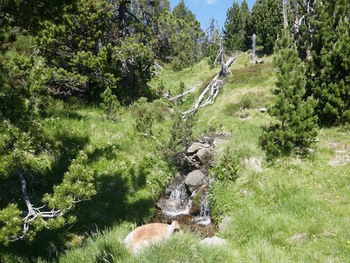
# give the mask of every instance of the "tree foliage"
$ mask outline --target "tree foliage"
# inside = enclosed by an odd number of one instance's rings
[[[142,95],[150,95],[148,83],[152,74],[152,67],[155,56],[153,50],[156,40],[153,26],[145,24],[139,18],[147,16],[147,10],[141,6],[137,13],[135,8],[130,1],[106,1],[78,0],[76,1],[39,1],[10,1],[6,1],[1,4],[0,32],[0,180],[5,187],[1,187],[0,196],[0,242],[5,244],[20,239],[32,240],[38,231],[45,229],[56,229],[74,221],[76,217],[73,210],[76,203],[88,199],[96,193],[92,173],[86,169],[87,157],[85,153],[77,153],[76,161],[71,161],[68,170],[59,175],[53,185],[52,178],[43,178],[47,168],[40,167],[43,156],[48,153],[52,154],[57,150],[51,136],[45,132],[45,126],[48,107],[53,98],[59,97],[84,96],[96,102],[101,101],[110,118],[120,106],[116,97],[128,102]],[[46,184],[46,188],[39,187],[40,182]]]
[[[170,47],[171,45],[171,53],[173,68],[176,70],[180,70],[186,67],[191,66],[198,62],[201,55],[201,40],[204,35],[203,31],[200,27],[200,23],[196,20],[195,16],[185,5],[183,0],[181,0],[177,6],[173,9],[172,14],[176,21],[175,26],[169,39]]]
[[[257,36],[257,44],[263,46],[264,53],[272,53],[277,37],[281,32],[283,25],[282,5],[280,0],[257,0],[253,6],[251,16],[252,30]]]
[[[267,152],[270,157],[279,155],[289,153],[298,147],[301,152],[305,152],[312,143],[317,134],[317,118],[314,112],[315,101],[311,96],[304,100],[305,94],[306,77],[305,74],[305,66],[298,56],[297,50],[288,32],[284,32],[283,36],[279,41],[277,55],[275,61],[277,69],[277,77],[276,88],[274,92],[276,95],[276,101],[270,112],[272,116],[274,116],[281,122],[276,124],[271,124],[267,132],[262,137],[262,143],[263,147]]]
[[[227,10],[225,25],[223,29],[225,46],[229,49],[234,50],[245,50],[249,49],[250,45],[251,45],[248,37],[252,35],[250,26],[251,20],[251,15],[246,1],[244,0],[240,7],[238,2],[234,1],[232,6]]]
[[[350,122],[350,80],[349,76],[350,62],[350,36],[349,32],[350,24],[350,5],[349,1],[336,0],[338,1],[324,1],[315,3],[315,19],[311,21],[313,29],[312,36],[305,31],[306,36],[302,37],[309,43],[308,49],[311,50],[312,58],[308,63],[307,78],[307,91],[308,95],[312,95],[318,102],[316,110],[322,124],[329,125]]]

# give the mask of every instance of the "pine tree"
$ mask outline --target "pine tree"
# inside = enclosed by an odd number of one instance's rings
[[[224,31],[223,29],[224,37],[224,41],[225,45],[228,49],[235,50],[242,50],[244,47],[246,34],[245,36],[245,23],[242,10],[238,3],[239,2],[234,1],[232,6],[228,9],[227,13],[227,17],[225,22]]]
[[[59,178],[62,184],[57,184],[51,189],[41,187],[43,183],[50,185],[49,180],[42,176],[40,159],[43,153],[51,151],[55,148],[45,132],[45,122],[43,118],[47,113],[47,109],[50,99],[48,85],[52,71],[47,66],[45,58],[36,55],[33,49],[32,37],[27,35],[19,34],[12,39],[5,40],[10,44],[7,51],[0,55],[0,134],[0,178],[1,184],[0,195],[0,243],[7,245],[12,241],[20,239],[32,240],[38,232],[45,228],[52,229],[57,229],[68,223],[73,223],[76,218],[73,211],[75,204],[83,199],[86,200],[96,193],[94,187],[92,173],[83,169],[88,157],[81,151],[76,162],[72,162],[68,172]],[[13,32],[11,26],[7,26],[6,33]],[[47,207],[39,205],[46,203]]]
[[[263,147],[267,152],[269,156],[275,156],[281,154],[287,154],[297,147],[303,152],[313,141],[317,134],[317,118],[314,113],[315,100],[311,97],[304,99],[306,82],[305,71],[305,66],[298,56],[298,52],[288,32],[285,31],[282,38],[279,40],[277,54],[275,61],[277,69],[277,77],[276,88],[274,92],[276,95],[276,102],[270,111],[271,115],[276,117],[281,123],[270,126],[268,131],[262,137],[262,143]]]
[[[250,38],[253,34],[251,22],[251,13],[250,11],[247,3],[246,0],[243,0],[241,4],[242,17],[243,21],[243,28],[244,42],[243,49],[244,51],[250,49],[252,44],[251,45],[251,40]]]
[[[264,52],[268,53],[272,53],[277,37],[280,33],[283,28],[283,14],[282,5],[280,0],[257,0],[253,6],[251,15],[253,31],[257,36],[257,44],[263,46]]]
[[[171,49],[172,65],[175,70],[180,70],[186,67],[190,66],[199,61],[201,54],[201,40],[204,34],[203,30],[200,28],[200,24],[193,13],[186,7],[184,2],[185,1],[181,0],[179,4],[173,9],[172,14],[176,21],[175,27],[174,27],[169,40],[170,45]]]
[[[350,26],[350,3],[346,0],[329,1],[316,1],[315,6],[316,16],[313,22],[313,35],[307,38],[311,44],[309,47],[312,51],[312,60],[308,63],[307,78],[307,91],[309,95],[313,95],[318,102],[316,111],[322,124],[326,125],[330,125],[339,123],[350,122],[350,81],[349,77],[350,63],[350,34],[349,30]]]
[[[36,41],[41,50],[39,54],[45,57],[49,66],[53,70],[50,87],[56,97],[73,96],[86,97],[96,100],[100,99],[100,95],[108,86],[120,101],[129,101],[135,97],[150,96],[150,87],[146,84],[150,81],[152,68],[154,61],[155,55],[152,49],[155,39],[151,28],[141,22],[132,11],[140,13],[143,9],[132,9],[128,1],[122,1],[114,8],[119,8],[118,16],[116,16],[113,6],[105,1],[78,0],[76,12],[65,14],[63,22],[58,24],[46,21],[42,25],[42,29],[37,36]],[[68,10],[74,7],[66,6]]]

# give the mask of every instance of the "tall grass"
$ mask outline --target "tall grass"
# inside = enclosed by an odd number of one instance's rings
[[[152,136],[140,136],[135,130],[135,119],[127,108],[119,121],[111,122],[105,118],[102,111],[96,108],[69,104],[56,104],[52,111],[51,117],[47,119],[46,132],[55,139],[57,152],[47,153],[42,162],[43,167],[50,167],[48,175],[55,177],[55,173],[64,173],[77,151],[82,149],[87,152],[90,160],[89,167],[94,171],[98,193],[91,202],[82,204],[77,208],[79,213],[78,223],[71,228],[69,235],[64,229],[55,240],[46,233],[40,240],[67,252],[57,258],[61,262],[349,262],[350,248],[350,156],[350,132],[345,128],[320,129],[319,140],[307,157],[301,157],[294,154],[268,163],[260,145],[259,137],[274,119],[258,110],[263,107],[269,107],[273,99],[271,91],[274,87],[275,78],[270,56],[265,58],[265,65],[249,66],[249,54],[241,53],[231,69],[234,74],[223,88],[214,104],[199,109],[193,131],[195,138],[207,133],[226,132],[230,133],[216,149],[214,163],[219,161],[227,148],[241,164],[236,181],[217,181],[211,188],[211,207],[217,223],[227,216],[231,218],[226,228],[216,234],[227,240],[228,244],[222,247],[207,247],[199,244],[200,239],[189,232],[176,234],[169,240],[149,247],[137,256],[131,255],[120,241],[137,225],[149,222],[155,207],[155,201],[173,175],[175,168],[165,161],[162,153],[165,143],[170,137],[170,129],[173,116],[169,113],[164,113],[166,120],[154,122]],[[151,83],[155,88],[161,83],[175,95],[179,92],[181,80],[187,89],[198,83],[206,83],[219,69],[211,70],[205,60],[192,68],[174,73],[165,67],[159,76]],[[2,252],[8,258],[19,261],[47,259],[47,254],[37,254],[25,255],[32,247],[26,245],[25,248],[14,247],[21,253]],[[257,171],[245,163],[248,158],[258,158],[262,163],[262,172]],[[182,103],[179,109],[187,109],[195,99],[195,94]]]
[[[257,109],[270,106],[273,97],[271,91],[274,86],[274,71],[270,64],[272,58],[265,58],[266,65],[262,66],[258,65],[258,70],[253,77],[246,75],[250,70],[249,59],[242,53],[243,61],[239,61],[231,68],[235,75],[223,88],[216,102],[199,110],[194,129],[195,138],[207,132],[230,132],[231,136],[227,137],[216,149],[214,161],[218,161],[223,155],[225,149],[229,149],[242,163],[236,182],[228,181],[216,182],[211,189],[211,207],[215,214],[217,223],[227,215],[231,218],[227,227],[217,234],[228,240],[228,245],[221,248],[209,248],[198,245],[198,238],[188,233],[176,235],[167,242],[150,247],[137,257],[130,255],[113,261],[130,262],[348,262],[350,253],[350,226],[349,222],[350,178],[349,168],[350,134],[348,130],[330,129],[322,129],[319,134],[319,141],[314,147],[310,155],[302,158],[294,154],[271,162],[266,161],[265,153],[261,149],[259,139],[262,133],[273,120],[267,113],[262,113]],[[204,70],[205,63],[186,71],[175,73],[166,71],[158,78],[176,91],[178,85],[173,80],[180,79],[185,82],[189,79],[190,86],[204,75],[199,72],[204,72],[208,78],[210,70]],[[262,161],[262,172],[258,172],[243,161],[250,158],[256,158]],[[65,257],[72,258],[75,252],[69,252]],[[83,255],[88,246],[79,250]],[[190,105],[194,99],[190,99],[184,107]],[[192,79],[194,72],[200,76]],[[244,118],[240,114],[243,110],[246,114]]]

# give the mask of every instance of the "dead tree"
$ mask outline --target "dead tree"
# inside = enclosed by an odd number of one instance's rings
[[[315,0],[308,0],[306,4],[306,12],[308,16],[306,18],[306,23],[307,29],[310,39],[312,39],[314,33],[314,29],[310,22],[310,20],[314,20],[315,18],[315,13],[314,4]],[[312,56],[311,47],[308,47],[306,51],[307,59],[308,61],[312,60]]]
[[[224,37],[220,36],[220,47],[219,52],[214,62],[214,67],[215,67],[219,58],[220,58],[221,66],[221,71],[219,72],[220,76],[227,76],[228,72],[230,72],[229,67],[230,66],[226,66],[224,59],[224,53],[223,38]]]
[[[299,29],[305,19],[305,23],[309,37],[312,38],[313,36],[314,31],[313,27],[309,21],[315,19],[315,15],[314,4],[315,0],[309,0],[303,1],[293,0],[293,1],[293,2],[294,24],[292,28],[294,32],[294,40],[296,45],[298,46],[299,38]],[[310,47],[308,47],[306,51],[307,59],[307,60],[311,60],[312,59],[312,55]],[[300,9],[304,15],[300,18],[299,7]]]
[[[48,221],[52,220],[58,217],[62,217],[66,213],[72,209],[74,205],[82,201],[84,201],[75,195],[73,195],[68,207],[61,209],[54,209],[48,210],[47,208],[45,212],[45,205],[39,207],[35,207],[31,202],[28,194],[26,181],[23,175],[22,169],[19,165],[17,168],[17,174],[19,178],[21,185],[22,193],[25,204],[27,208],[27,211],[23,211],[24,218],[23,221],[23,228],[21,232],[18,236],[11,236],[10,241],[14,241],[24,239],[30,232],[30,228],[34,223],[35,220],[40,220],[44,227],[47,227]]]
[[[256,64],[255,54],[256,52],[256,34],[253,34],[252,39],[252,57],[251,61],[253,65]]]
[[[182,93],[172,97],[171,98],[170,94],[163,94],[164,98],[165,98],[171,101],[176,102],[176,101],[190,93],[192,93],[202,84],[197,84],[188,90]]]
[[[21,183],[23,198],[27,207],[27,211],[24,212],[25,216],[24,220],[23,221],[23,230],[21,235],[16,237],[12,237],[11,241],[15,241],[21,239],[23,239],[28,233],[31,222],[38,218],[42,221],[42,222],[46,227],[46,220],[52,218],[58,217],[63,215],[63,213],[59,210],[52,209],[51,211],[46,211],[44,212],[40,210],[44,208],[44,206],[40,207],[34,207],[30,201],[27,191],[26,182],[24,178],[22,172],[22,170],[19,166],[17,169],[17,173]]]
[[[299,20],[299,13],[298,0],[293,0],[294,17],[294,39],[296,46],[298,46],[299,36],[299,27],[301,23]]]
[[[282,0],[283,15],[284,25],[284,27],[285,31],[288,27],[288,20],[287,15],[286,4],[286,0]]]
[[[251,62],[253,65],[257,64],[264,63],[264,59],[256,60],[256,34],[252,34],[254,35],[252,36],[247,37],[252,39],[252,53]]]
[[[229,72],[232,74],[229,69],[229,68],[236,59],[236,57],[234,57],[230,58],[225,64],[224,57],[224,50],[222,36],[220,39],[220,46],[219,53],[214,62],[215,66],[217,62],[220,57],[221,65],[221,70],[217,74],[212,80],[208,86],[207,86],[194,103],[192,107],[188,110],[182,113],[185,120],[186,116],[186,115],[191,113],[193,114],[197,111],[199,107],[203,107],[213,102],[217,96],[219,92],[221,86],[223,86],[226,80],[226,77]],[[206,100],[202,105],[202,101],[206,96]]]

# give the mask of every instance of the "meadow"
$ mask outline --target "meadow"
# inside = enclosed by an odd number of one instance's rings
[[[55,142],[52,152],[47,152],[38,159],[37,171],[46,171],[44,175],[56,178],[58,174],[66,171],[71,159],[82,149],[87,153],[89,161],[87,168],[93,171],[97,193],[91,200],[78,205],[78,222],[60,231],[42,231],[33,244],[19,243],[0,249],[4,261],[27,262],[31,261],[84,262],[349,262],[350,246],[350,127],[320,128],[317,141],[306,156],[300,156],[295,152],[288,156],[269,161],[261,147],[260,137],[275,120],[261,109],[272,105],[274,98],[272,91],[276,80],[272,57],[264,57],[264,64],[250,65],[248,53],[237,53],[237,60],[231,67],[232,74],[228,78],[228,82],[223,86],[215,103],[199,109],[195,117],[192,137],[197,138],[204,134],[224,132],[232,134],[215,149],[214,166],[227,157],[227,152],[239,169],[235,181],[228,178],[212,183],[210,191],[210,206],[216,225],[226,218],[230,218],[226,228],[217,232],[217,236],[227,240],[227,245],[220,247],[207,247],[199,244],[201,237],[184,230],[165,242],[151,246],[137,256],[130,254],[122,243],[123,238],[137,226],[151,221],[155,208],[155,202],[174,175],[176,168],[166,157],[165,153],[171,137],[172,122],[177,112],[189,108],[198,94],[218,71],[209,67],[207,60],[203,60],[191,68],[175,73],[165,65],[151,82],[152,88],[172,91],[173,96],[180,91],[181,81],[187,90],[197,84],[202,84],[194,94],[187,95],[177,107],[162,99],[149,103],[142,102],[128,108],[122,108],[116,121],[109,120],[98,106],[88,106],[76,100],[55,103],[46,119],[45,132],[49,134]],[[153,117],[151,126],[143,117],[142,110],[151,112]],[[262,169],[256,169],[249,164],[249,159],[259,160]],[[136,130],[137,123],[143,124],[148,129]]]

